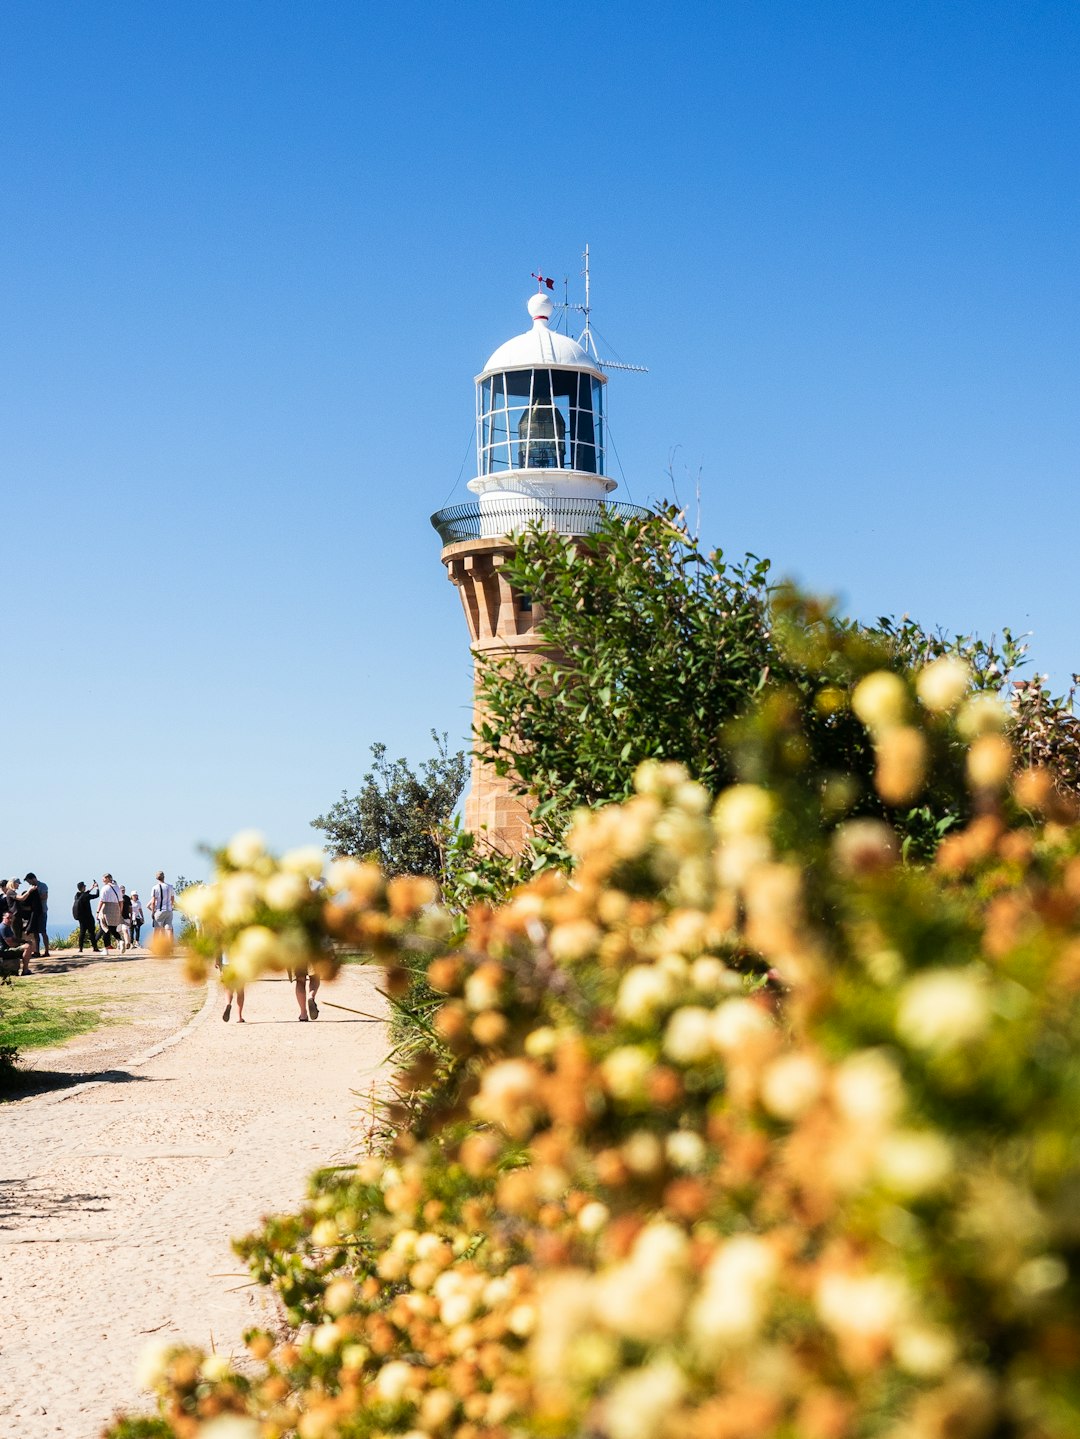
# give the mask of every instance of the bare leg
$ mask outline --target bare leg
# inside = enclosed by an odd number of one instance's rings
[[[306,990],[307,982],[306,977],[302,976],[296,979],[295,984],[295,993],[299,1009],[299,1017],[301,1021],[307,1021],[308,1017],[306,1002]]]
[[[309,987],[307,1007],[309,1019],[314,1020],[318,1018],[319,1012],[319,1008],[315,1000],[315,996],[320,986],[320,980],[318,976],[313,974],[309,979]]]
[[[244,1007],[245,993],[244,988],[240,988],[235,991],[237,1007],[238,1015],[238,1023],[244,1023],[243,1011]]]

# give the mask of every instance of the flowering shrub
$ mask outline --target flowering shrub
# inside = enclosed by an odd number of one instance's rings
[[[894,831],[878,818],[845,818],[843,778],[800,785],[797,734],[783,705],[763,705],[745,745],[762,782],[730,785],[715,800],[678,765],[646,761],[627,802],[580,814],[568,837],[573,873],[543,872],[497,908],[478,903],[458,927],[428,879],[385,879],[374,866],[301,852],[276,861],[249,835],[221,854],[216,883],[184,898],[201,925],[194,965],[223,946],[240,979],[305,958],[332,974],[335,940],[371,952],[397,993],[420,962],[439,1001],[431,1042],[399,1077],[392,1144],[352,1168],[315,1175],[305,1207],[240,1244],[257,1277],[276,1289],[293,1328],[287,1340],[252,1331],[243,1363],[169,1345],[147,1354],[142,1379],[158,1395],[160,1420],[122,1422],[113,1435],[213,1439],[451,1439],[594,1436],[598,1439],[1043,1439],[1080,1432],[1080,1060],[1080,839],[1075,812],[1042,769],[1016,770],[997,700],[975,696],[952,659],[938,660],[909,682],[876,672],[836,699],[865,727],[879,793],[917,802],[943,750],[963,754],[976,818],[945,838],[931,867],[903,864]]]

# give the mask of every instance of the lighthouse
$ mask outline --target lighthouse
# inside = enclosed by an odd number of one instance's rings
[[[441,559],[461,598],[474,654],[474,735],[484,719],[476,707],[475,675],[484,664],[511,656],[531,668],[544,658],[545,644],[537,629],[542,613],[529,596],[515,592],[504,572],[521,532],[538,526],[571,537],[593,534],[605,513],[644,515],[647,511],[607,499],[618,484],[605,473],[606,375],[594,355],[578,341],[550,327],[554,305],[542,289],[527,300],[531,327],[498,347],[476,378],[476,475],[468,484],[475,501],[444,508],[431,517],[443,544]],[[530,830],[528,809],[503,778],[474,753],[465,812],[465,827],[499,851],[513,854],[525,846]]]

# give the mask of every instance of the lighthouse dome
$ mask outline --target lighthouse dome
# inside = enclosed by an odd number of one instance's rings
[[[530,297],[527,308],[534,322],[531,329],[505,342],[490,356],[479,379],[498,371],[525,369],[553,366],[586,370],[605,380],[598,365],[582,346],[569,336],[550,329],[548,323],[554,306],[547,295],[538,293]]]

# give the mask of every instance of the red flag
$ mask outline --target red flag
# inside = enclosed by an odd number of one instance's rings
[[[545,277],[535,272],[531,272],[531,277],[537,279],[541,285],[545,285],[549,290],[553,290],[555,283],[553,279]]]

